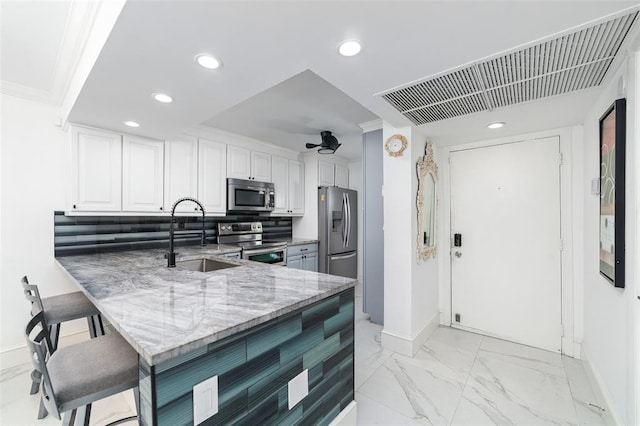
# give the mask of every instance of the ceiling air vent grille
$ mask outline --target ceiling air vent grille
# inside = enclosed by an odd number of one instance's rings
[[[636,11],[568,34],[470,65],[452,72],[437,76],[403,88],[382,94],[385,99],[414,123],[418,125],[562,94],[600,85],[620,48],[640,13]]]

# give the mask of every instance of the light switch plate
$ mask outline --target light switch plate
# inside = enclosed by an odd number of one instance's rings
[[[591,181],[591,195],[598,196],[596,195],[600,195],[600,178],[593,178]]]
[[[218,412],[218,376],[214,376],[198,384],[193,387],[193,424],[197,425],[203,422]]]
[[[291,409],[299,402],[307,396],[309,392],[308,389],[308,369],[305,370],[288,382],[288,408]]]

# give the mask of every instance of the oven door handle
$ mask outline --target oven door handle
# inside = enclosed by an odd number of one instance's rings
[[[248,257],[248,256],[280,252],[285,252],[286,250],[286,246],[285,246],[281,248],[277,247],[274,247],[262,249],[257,249],[245,250],[243,251],[243,255]]]

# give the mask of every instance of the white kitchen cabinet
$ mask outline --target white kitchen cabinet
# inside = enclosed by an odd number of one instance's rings
[[[273,155],[272,160],[272,179],[275,189],[275,208],[272,214],[285,216],[300,215],[304,215],[304,164],[295,160],[290,160]]]
[[[125,135],[123,139],[123,173],[122,177],[123,191],[123,210],[133,212],[162,212],[164,208],[163,192],[164,176],[164,142],[160,141]]]
[[[326,161],[318,160],[318,186],[334,186],[335,182],[334,169],[334,164]]]
[[[349,188],[349,168],[336,164],[335,165],[335,186],[343,188]]]
[[[165,212],[170,212],[173,204],[179,199],[185,197],[198,198],[198,146],[196,138],[186,137],[179,138],[165,141],[164,208]],[[195,203],[188,202],[184,202],[177,206],[176,211],[181,212],[191,212],[195,210],[197,206]]]
[[[226,144],[199,138],[198,151],[198,198],[204,205],[206,213],[226,213],[226,207],[227,146]]]
[[[308,243],[310,244],[295,245],[287,247],[287,267],[291,268],[317,272],[318,268],[318,243]]]
[[[292,215],[304,215],[305,209],[305,190],[304,163],[294,160],[289,160],[289,182],[288,186],[289,202],[289,210]]]
[[[289,171],[288,160],[284,158],[273,156],[272,159],[272,181],[274,184],[275,198],[273,215],[287,215],[289,212],[289,193],[288,189],[289,181]]]
[[[325,161],[319,160],[318,163],[318,186],[335,186],[345,188],[349,188],[349,171],[347,167]]]
[[[287,259],[287,267],[293,269],[298,269],[303,270],[303,261],[302,256],[288,256]]]
[[[251,151],[251,179],[253,180],[265,182],[272,182],[272,162],[271,155],[264,153],[256,151]]]
[[[271,156],[262,152],[254,151],[244,148],[229,145],[227,153],[227,177],[234,178],[270,182],[272,178],[271,173]]]
[[[122,140],[121,135],[109,132],[77,127],[72,127],[72,168],[71,211],[120,211],[122,204]]]
[[[227,177],[242,179],[249,179],[251,175],[251,150],[231,145],[229,144],[227,151]]]

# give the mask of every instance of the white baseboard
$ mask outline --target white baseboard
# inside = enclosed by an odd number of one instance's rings
[[[28,350],[25,342],[25,344],[12,347],[0,351],[0,369],[4,369],[13,367],[30,362]],[[80,330],[60,336],[59,343],[60,347],[68,346],[89,339],[89,334],[88,330]]]
[[[573,353],[572,357],[578,359],[582,359],[582,347],[581,343],[575,342],[573,344]]]
[[[594,392],[594,395],[598,404],[605,407],[615,425],[624,425],[616,411],[606,385],[601,375],[595,368],[590,359],[586,345],[582,344],[581,349],[581,355],[586,374],[589,381]]]
[[[332,426],[357,426],[357,404],[355,400],[342,410],[339,414],[329,425]]]
[[[414,356],[421,346],[430,336],[440,324],[440,315],[436,314],[414,337],[408,338],[383,329],[381,333],[381,344],[384,348],[400,354],[412,357]]]

